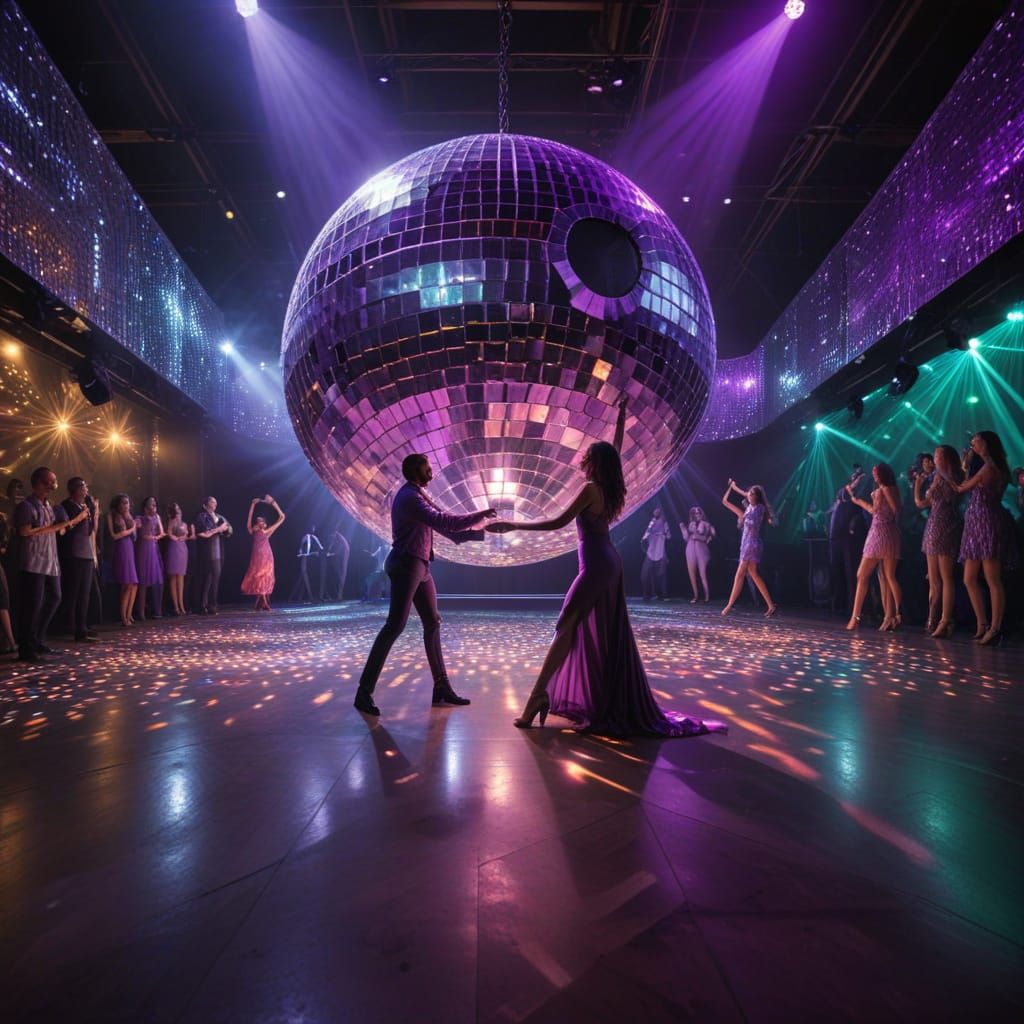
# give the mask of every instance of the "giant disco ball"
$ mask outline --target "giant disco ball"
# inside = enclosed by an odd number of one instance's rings
[[[283,339],[284,392],[298,439],[315,470],[347,510],[381,537],[390,538],[390,500],[402,481],[399,464],[411,452],[428,454],[436,473],[429,492],[440,507],[459,513],[494,505],[504,516],[533,520],[552,517],[571,500],[583,482],[578,469],[582,454],[594,440],[612,440],[620,396],[630,397],[623,460],[630,512],[658,491],[683,457],[705,413],[715,366],[714,322],[703,277],[686,243],[664,212],[630,180],[601,161],[565,145],[527,136],[487,134],[464,137],[414,153],[369,180],[327,221],[302,264],[287,310]],[[457,546],[435,537],[439,552],[458,562],[485,565],[527,563],[558,555],[576,546],[572,525],[557,533],[517,532]]]

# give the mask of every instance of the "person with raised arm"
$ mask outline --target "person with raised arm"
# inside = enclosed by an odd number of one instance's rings
[[[734,514],[742,531],[738,564],[731,593],[727,602],[721,613],[724,617],[729,614],[741,592],[745,577],[749,576],[767,604],[766,617],[774,617],[778,609],[760,572],[759,566],[763,556],[763,541],[760,534],[765,521],[770,525],[774,524],[774,515],[768,503],[764,488],[756,484],[746,489],[740,488],[731,477],[721,503]],[[747,501],[746,509],[733,504],[729,499],[734,491]]]
[[[852,630],[857,629],[872,574],[878,569],[884,616],[879,631],[894,631],[902,624],[902,590],[895,574],[901,550],[901,536],[899,524],[901,501],[895,474],[890,464],[880,462],[872,467],[872,476],[876,486],[869,501],[853,495],[853,483],[847,485],[853,502],[871,514],[871,521],[857,573],[857,583],[851,617],[845,629]]]
[[[248,512],[247,529],[252,538],[252,550],[249,564],[241,585],[242,594],[256,597],[254,609],[270,611],[269,598],[275,586],[274,558],[269,539],[285,521],[285,514],[273,497],[268,494],[261,498],[252,498]],[[254,516],[255,509],[261,501],[271,506],[277,514],[275,521],[269,526],[264,516]]]
[[[688,736],[726,729],[718,723],[708,723],[661,709],[653,697],[629,620],[623,583],[623,562],[609,535],[610,525],[624,509],[626,492],[620,454],[625,434],[627,399],[620,401],[613,444],[597,442],[589,446],[579,466],[586,482],[565,509],[553,519],[536,522],[503,521],[487,524],[486,531],[501,534],[516,530],[545,531],[560,530],[575,519],[579,543],[579,571],[565,597],[552,642],[522,714],[512,724],[527,729],[538,715],[542,727],[549,713],[565,717],[587,731],[610,736],[649,735],[665,737]]]
[[[983,430],[973,434],[970,449],[973,458],[968,464],[972,470],[961,482],[944,466],[936,469],[957,493],[970,495],[965,515],[959,558],[964,566],[964,582],[975,614],[977,627],[974,641],[985,646],[998,646],[1003,640],[1002,628],[1006,602],[1002,571],[1015,565],[1018,553],[1010,513],[1002,505],[1003,495],[1010,481],[1010,471],[1005,449],[999,436],[993,431]],[[991,619],[986,618],[984,594],[980,578],[982,574],[988,587],[991,606]]]

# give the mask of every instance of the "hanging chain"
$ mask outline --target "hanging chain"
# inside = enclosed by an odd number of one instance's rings
[[[497,0],[499,19],[498,87],[498,129],[500,134],[505,134],[509,132],[509,72],[508,68],[509,58],[511,22],[512,21],[510,0]]]

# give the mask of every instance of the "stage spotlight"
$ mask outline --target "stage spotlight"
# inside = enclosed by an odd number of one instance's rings
[[[887,392],[893,396],[899,396],[908,392],[916,382],[919,376],[919,371],[917,367],[901,358],[896,366]]]
[[[388,84],[390,81],[390,75],[387,71],[382,71],[378,73],[377,80],[380,84]]]
[[[587,93],[596,95],[604,92],[604,83],[600,74],[596,71],[589,71],[586,76],[586,89]]]
[[[258,0],[235,0],[236,11],[244,18],[248,18],[253,16],[258,13],[259,7]]]
[[[805,10],[805,4],[804,0],[787,0],[784,9],[785,16],[791,20],[795,20],[801,17]]]
[[[222,353],[229,355],[234,353],[235,349],[232,341],[228,340],[224,340],[219,346]]]
[[[20,357],[21,351],[20,346],[14,342],[9,341],[3,344],[3,355],[9,359],[16,359]]]
[[[974,351],[980,347],[981,343],[979,338],[974,337],[969,339],[967,343],[970,350]]]
[[[825,423],[819,421],[814,424],[815,431],[820,432],[825,429]]]
[[[57,429],[61,432],[65,432],[69,429],[70,425],[67,420],[63,419],[59,419],[56,425]]]
[[[116,431],[111,431],[108,436],[108,441],[111,445],[115,446],[119,445],[122,439],[120,433]]]
[[[687,204],[691,202],[691,198],[689,195],[685,195],[683,196],[682,197],[682,202]]]
[[[225,211],[224,215],[227,220],[233,220],[235,217],[235,213],[229,209]]]
[[[859,421],[862,417],[864,410],[864,402],[862,397],[858,396],[853,396],[847,404],[847,410],[854,421]]]
[[[1024,321],[1024,311],[1020,310],[1012,310],[1008,312],[1007,317],[1006,316],[1007,321],[1016,323]]]
[[[277,199],[282,200],[286,198],[286,192],[283,190],[278,190],[275,194]]]
[[[620,58],[616,58],[609,65],[607,71],[607,78],[610,85],[614,90],[622,89],[630,78],[631,74],[631,69],[629,64],[624,60]]]
[[[971,395],[967,399],[967,404],[972,404],[970,405],[978,404],[979,400],[978,396]]]
[[[723,204],[726,205],[731,205],[733,201],[731,197],[727,197],[723,199]]]
[[[97,365],[87,357],[80,362],[74,373],[83,395],[89,403],[95,406],[106,404],[111,401],[112,391],[108,373],[105,368]]]

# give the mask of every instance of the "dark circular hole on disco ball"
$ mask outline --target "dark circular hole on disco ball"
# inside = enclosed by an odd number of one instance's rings
[[[597,218],[586,218],[578,221],[570,228],[567,239],[567,256],[573,271],[590,290],[605,297],[614,298],[626,295],[633,289],[639,279],[642,267],[640,251],[627,230],[612,222]]]

